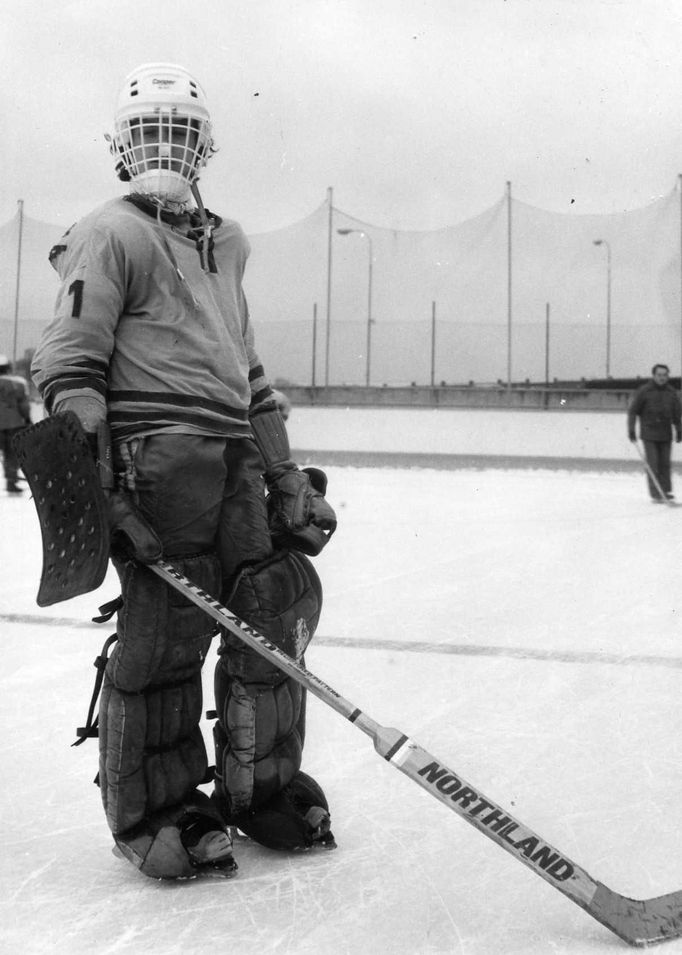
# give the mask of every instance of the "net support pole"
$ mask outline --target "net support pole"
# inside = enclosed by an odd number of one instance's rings
[[[331,295],[332,273],[332,244],[333,222],[333,191],[332,187],[328,187],[327,193],[328,209],[328,233],[327,266],[327,286],[326,309],[326,330],[325,353],[325,387],[329,387],[331,320]]]
[[[18,236],[17,255],[16,278],[15,293],[12,362],[13,371],[16,367],[18,342],[19,309],[20,305],[21,263],[22,255],[23,233],[23,222],[24,216],[23,211],[24,203],[24,199],[18,199]]]
[[[511,396],[512,374],[512,218],[511,195],[511,182],[507,181],[506,185],[507,205],[507,387],[509,399]]]
[[[678,185],[680,208],[680,215],[679,219],[680,231],[680,340],[680,390],[682,393],[682,174],[678,174]]]

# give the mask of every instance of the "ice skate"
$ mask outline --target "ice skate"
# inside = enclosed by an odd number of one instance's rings
[[[217,829],[215,819],[200,813],[190,813],[181,822],[181,841],[193,863],[203,875],[215,874],[217,876],[228,877],[234,874],[238,867],[233,856],[233,846],[231,836],[228,829]]]

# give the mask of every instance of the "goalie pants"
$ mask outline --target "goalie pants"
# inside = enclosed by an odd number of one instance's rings
[[[117,841],[136,841],[202,802],[197,787],[208,778],[208,762],[200,726],[202,710],[202,666],[216,628],[211,619],[141,564],[113,557],[122,585],[123,605],[118,615],[117,642],[107,665],[100,704],[100,786],[108,824]],[[271,626],[267,636],[283,646],[280,605],[298,627],[299,646],[283,647],[299,657],[317,622],[320,598],[311,564],[294,553],[274,554],[268,526],[260,455],[253,441],[161,433],[116,446],[114,458],[119,486],[128,492],[161,539],[166,558],[201,588],[218,596],[249,624]],[[222,814],[254,805],[291,780],[299,769],[303,735],[304,697],[300,687],[278,671],[262,667],[258,655],[223,636],[215,677],[220,721],[216,728],[218,793]],[[259,605],[265,600],[268,612],[258,618]],[[253,766],[258,757],[262,771]]]

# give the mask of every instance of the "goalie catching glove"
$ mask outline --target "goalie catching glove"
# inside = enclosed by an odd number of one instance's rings
[[[297,469],[294,465],[289,469],[274,474],[266,472],[266,480],[269,492],[267,502],[270,531],[276,546],[287,547],[301,551],[310,556],[318,555],[337,526],[335,513],[324,497],[327,483],[326,475],[321,470],[314,468]]]
[[[335,512],[324,497],[327,481],[325,473],[317,468],[299,469],[291,459],[289,444],[284,421],[276,405],[270,404],[252,413],[250,421],[255,440],[265,464],[265,479],[268,490],[267,504],[271,535],[276,546],[299,550],[311,557],[319,554],[335,530],[337,523]]]

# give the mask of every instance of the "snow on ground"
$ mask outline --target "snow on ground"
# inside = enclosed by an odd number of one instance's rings
[[[679,642],[681,510],[649,504],[641,475],[560,470],[451,470],[366,468],[329,466],[329,497],[340,515],[339,531],[315,563],[325,585],[325,604],[317,637],[306,656],[307,667],[383,725],[396,726],[609,887],[625,895],[646,898],[682,888],[682,844],[680,836],[682,660]],[[70,748],[76,726],[84,723],[95,673],[92,664],[112,627],[89,623],[99,604],[119,593],[111,573],[99,591],[46,609],[35,606],[40,560],[40,534],[30,499],[0,498],[0,554],[6,582],[0,593],[3,650],[0,691],[4,784],[0,790],[4,859],[0,877],[0,951],[30,955],[235,952],[274,955],[516,955],[609,953],[626,947],[608,930],[376,755],[368,738],[318,700],[311,698],[304,767],[322,782],[332,807],[338,850],[288,857],[248,844],[236,845],[240,871],[236,880],[167,884],[148,880],[114,857],[95,785],[96,743]],[[210,706],[212,658],[206,665],[206,707]],[[682,952],[681,941],[666,943],[665,952]]]

